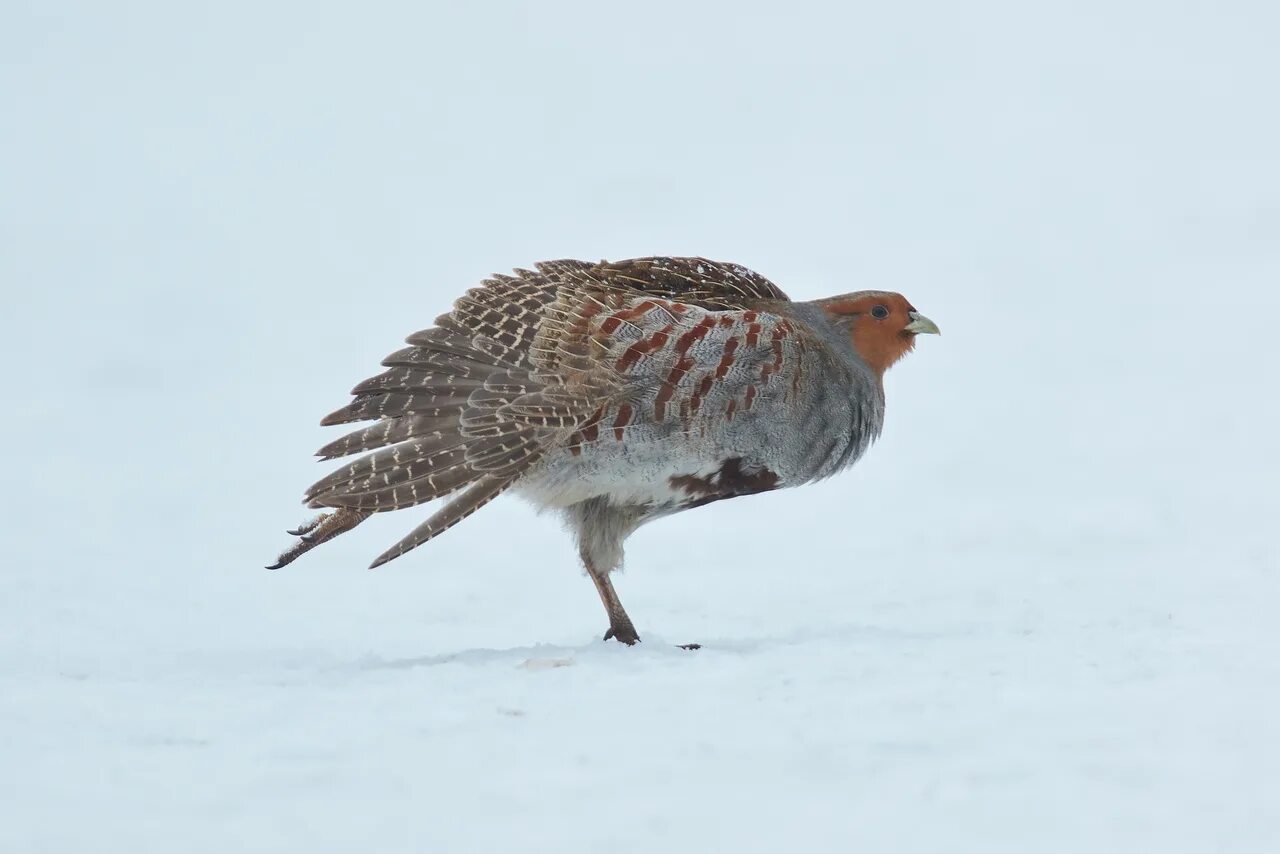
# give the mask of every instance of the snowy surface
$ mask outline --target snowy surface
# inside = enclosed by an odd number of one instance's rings
[[[7,4],[0,14],[0,135],[5,484],[0,494],[0,852],[1127,852],[1280,851],[1280,557],[1276,551],[1280,292],[1280,131],[1275,3],[977,4],[642,6],[634,18],[553,3],[458,12],[418,3],[341,13],[307,6]],[[864,287],[899,289],[944,329],[890,374],[887,435],[853,472],[814,487],[725,503],[652,525],[633,538],[619,590],[646,640],[634,650],[600,642],[605,616],[555,521],[505,499],[412,556],[370,573],[362,567],[422,515],[381,517],[276,574],[263,571],[304,513],[296,498],[322,471],[308,455],[332,434],[313,425],[390,351],[487,272],[551,257],[626,257],[654,253],[707,255],[748,264],[804,299]]]

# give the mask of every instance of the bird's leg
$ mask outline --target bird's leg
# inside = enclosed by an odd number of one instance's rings
[[[587,571],[596,587],[610,620],[610,627],[604,636],[605,640],[614,639],[628,645],[635,645],[640,639],[613,586],[607,571],[600,571],[584,555],[584,561]]]
[[[645,520],[646,508],[639,506],[621,506],[612,504],[605,496],[584,500],[566,509],[567,518],[578,539],[579,553],[587,572],[594,584],[609,617],[610,626],[603,640],[613,639],[630,646],[640,641],[640,637],[625,610],[611,582],[611,572],[622,565],[623,555],[622,542]],[[684,644],[681,649],[699,649],[699,644]]]
[[[604,640],[615,639],[628,645],[635,645],[640,639],[610,580],[610,573],[623,564],[623,543],[628,535],[634,531],[642,517],[642,508],[614,505],[604,496],[598,496],[566,507],[566,516],[578,542],[578,550],[586,571],[591,578],[609,617],[610,627],[604,636]]]

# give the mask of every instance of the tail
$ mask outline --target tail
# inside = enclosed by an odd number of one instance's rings
[[[544,420],[527,416],[545,398],[546,386],[528,369],[505,364],[453,332],[435,328],[411,335],[408,346],[383,360],[388,370],[355,386],[352,402],[322,419],[323,426],[375,419],[377,423],[355,431],[321,448],[316,455],[325,460],[373,450],[313,484],[305,493],[305,503],[314,508],[334,508],[290,533],[300,537],[269,569],[281,568],[320,544],[350,530],[376,512],[402,509],[459,493],[410,534],[378,558],[373,565],[378,566],[432,539],[505,491],[544,454],[548,432]]]
[[[537,273],[519,269],[516,276],[496,276],[465,293],[434,327],[409,336],[406,347],[385,358],[386,371],[355,386],[351,403],[323,418],[322,425],[369,421],[376,422],[323,446],[317,455],[326,460],[371,451],[308,488],[305,500],[311,507],[333,509],[295,532],[301,540],[283,553],[273,568],[282,567],[316,546],[353,528],[374,513],[401,509],[453,495],[435,514],[373,562],[376,567],[417,547],[461,521],[513,485],[546,454],[589,420],[611,388],[609,378],[592,375],[590,329],[586,322],[601,306],[597,293],[562,287],[551,266]],[[566,262],[575,269],[590,265]]]

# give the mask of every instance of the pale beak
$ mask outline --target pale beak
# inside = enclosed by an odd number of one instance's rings
[[[915,334],[940,334],[940,330],[936,324],[931,320],[923,315],[915,311],[910,311],[909,316],[911,322],[905,327],[905,331]]]

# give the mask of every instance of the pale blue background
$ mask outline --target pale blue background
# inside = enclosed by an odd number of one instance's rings
[[[0,5],[0,275],[5,393],[0,635],[0,849],[16,851],[574,850],[1273,851],[1280,847],[1277,687],[1276,317],[1280,316],[1280,7],[1266,2],[627,4],[8,3]],[[362,568],[421,515],[381,517],[276,575],[262,571],[304,514],[297,497],[322,471],[308,455],[334,434],[314,426],[389,351],[487,273],[548,258],[696,254],[746,263],[801,299],[866,287],[899,289],[944,329],[890,374],[887,435],[854,472],[816,487],[720,505],[652,526],[633,539],[621,593],[649,644],[633,652],[598,646],[603,615],[557,524],[508,499],[377,574]],[[699,659],[669,655],[661,641],[705,641]]]

